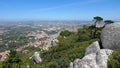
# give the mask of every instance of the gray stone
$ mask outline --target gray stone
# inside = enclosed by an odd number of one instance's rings
[[[112,23],[114,24],[110,24],[105,27],[102,31],[101,33],[101,37],[100,37],[103,48],[108,49],[114,49],[112,50],[117,49],[119,49],[120,47],[120,23]]]
[[[76,59],[73,63],[73,68],[107,68],[107,63],[108,57],[111,53],[112,55],[112,50],[106,49],[100,49],[102,50],[98,50],[96,53],[92,53],[85,56],[81,59]]]
[[[98,68],[97,64],[96,63],[96,54],[94,53],[92,53],[86,56],[82,59],[86,65],[82,65],[85,66],[82,68]]]
[[[37,64],[41,62],[42,62],[42,58],[41,60],[39,52],[35,52],[33,56],[33,60],[35,64]]]
[[[71,62],[69,68],[73,68],[73,62]]]
[[[86,49],[85,55],[91,54],[92,53],[96,53],[99,49],[100,51],[100,47],[98,41],[94,42],[88,47]]]
[[[82,59],[77,59],[74,61],[73,68],[99,68],[96,63],[96,59],[95,61],[96,57],[96,54],[94,53],[87,55]]]
[[[98,64],[99,68],[107,68],[107,62],[109,55],[111,55],[113,51],[108,49],[102,49],[96,53],[96,63]]]

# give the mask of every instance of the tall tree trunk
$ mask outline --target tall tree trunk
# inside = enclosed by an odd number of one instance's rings
[[[93,38],[96,38],[97,26],[96,27],[97,22],[96,20],[94,26],[95,30],[93,34]]]

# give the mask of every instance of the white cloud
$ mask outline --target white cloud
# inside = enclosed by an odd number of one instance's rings
[[[44,11],[53,10],[66,7],[70,7],[76,5],[86,5],[96,3],[101,1],[105,1],[103,0],[87,0],[89,1],[85,1],[81,2],[82,1],[71,3],[62,5],[50,7],[46,8],[38,9],[31,10],[34,11]]]

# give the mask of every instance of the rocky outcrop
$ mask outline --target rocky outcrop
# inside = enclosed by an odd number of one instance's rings
[[[88,47],[86,49],[85,56],[81,59],[77,59],[72,63],[71,61],[70,68],[108,68],[107,63],[107,62],[109,55],[111,55],[114,49],[120,49],[120,23],[113,23],[108,25],[102,30],[100,39],[101,43],[101,47],[103,47],[103,49],[100,49],[100,47],[98,41],[95,42]]]
[[[86,49],[85,55],[93,53],[96,53],[99,49],[100,51],[100,47],[98,41],[97,41],[93,43],[88,47]]]
[[[41,62],[42,62],[42,58],[41,60],[39,52],[35,52],[32,58],[33,58],[34,63],[37,64]]]
[[[82,59],[76,59],[73,64],[73,68],[99,68],[97,64],[96,63],[96,55],[97,54],[94,53],[90,54],[86,56]]]
[[[69,68],[73,68],[73,62],[70,62]]]
[[[96,62],[99,67],[100,68],[109,68],[107,66],[107,62],[108,58],[112,53],[113,51],[109,49],[103,49],[99,50],[96,54]]]
[[[115,23],[107,25],[102,31],[101,34],[101,41],[103,48],[108,49],[116,49],[120,48],[120,23]]]
[[[71,68],[108,68],[107,65],[108,56],[112,54],[112,50],[108,49],[100,49],[99,46],[98,42],[95,42],[89,46],[86,50],[86,54],[85,52],[86,55],[81,59],[77,59],[73,62],[73,66],[72,67],[72,63],[70,67]]]

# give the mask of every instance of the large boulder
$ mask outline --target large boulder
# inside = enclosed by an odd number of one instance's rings
[[[96,53],[96,62],[99,67],[100,68],[108,68],[107,64],[108,58],[112,53],[114,51],[107,49],[102,49]]]
[[[106,49],[102,49],[96,52],[97,53],[92,53],[87,55],[81,59],[76,59],[73,63],[73,68],[108,68],[107,65],[108,56],[111,54],[112,54],[112,50]]]
[[[95,53],[99,50],[100,50],[99,42],[97,41],[95,42],[94,42],[88,47],[86,49],[85,55],[92,54],[90,53]]]
[[[96,63],[96,55],[97,54],[93,53],[91,54],[90,54],[86,56],[82,59],[76,59],[73,64],[73,68],[99,68]]]
[[[94,42],[93,42],[90,46],[86,48],[85,56],[81,59],[77,59],[72,63],[70,63],[70,68],[108,68],[107,64],[108,56],[112,54],[113,51],[109,49],[100,49],[100,47],[98,41]]]
[[[69,68],[73,68],[73,62],[70,62]]]
[[[117,49],[119,49],[120,47],[120,23],[113,23],[108,25],[102,30],[101,34],[101,38],[100,36],[101,40],[101,41],[103,48],[108,49],[114,49],[112,50]]]
[[[37,64],[41,62],[42,62],[42,58],[41,60],[39,52],[35,52],[33,56],[33,60],[35,64]]]

